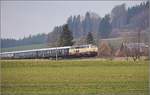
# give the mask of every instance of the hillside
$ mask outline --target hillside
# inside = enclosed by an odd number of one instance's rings
[[[45,34],[36,34],[38,35],[28,36],[30,37],[25,37],[22,39],[17,39],[19,40],[13,39],[1,39],[1,48],[9,48],[19,46],[23,46],[37,44],[42,44],[46,43],[47,37],[47,35]]]
[[[104,34],[108,35],[108,38],[114,38],[123,37],[124,33],[122,32],[128,32],[129,36],[130,34],[130,33],[135,35],[138,31],[142,31],[147,32],[147,31],[149,24],[149,16],[148,12],[149,8],[149,4],[148,2],[144,2],[139,5],[135,6],[134,6],[130,8],[126,8],[126,5],[124,4],[116,6],[113,8],[110,14],[106,14],[107,17],[108,15],[110,19],[109,22],[110,23],[112,28],[111,28],[110,34]],[[91,12],[87,12],[84,16],[78,15],[74,16],[70,16],[67,21],[67,23],[72,33],[73,33],[75,44],[86,44],[85,41],[84,41],[89,31],[90,32],[91,32],[96,40],[99,39],[99,40],[102,39],[101,31],[99,30],[103,30],[101,28],[107,29],[108,28],[107,26],[101,27],[100,25],[103,19],[105,19],[105,17],[101,18],[98,14]],[[62,26],[59,26],[55,28],[54,29],[51,33],[48,34],[49,42],[57,42],[59,38],[59,36],[62,30]],[[146,32],[144,35],[146,36]],[[53,43],[50,44],[53,45]],[[58,31],[59,30],[61,31]]]
[[[47,44],[31,44],[33,45],[29,45],[19,46],[6,48],[1,48],[1,52],[9,52],[14,51],[27,50],[34,49],[47,48],[48,47]]]

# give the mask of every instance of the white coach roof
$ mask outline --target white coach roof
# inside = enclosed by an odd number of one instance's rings
[[[70,46],[66,46],[64,47],[60,47],[48,48],[36,49],[29,50],[17,51],[8,52],[4,52],[0,53],[1,54],[14,53],[29,52],[32,51],[40,51],[49,50],[62,49],[68,49],[72,47]]]

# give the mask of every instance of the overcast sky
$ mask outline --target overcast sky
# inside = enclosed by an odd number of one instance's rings
[[[48,33],[52,31],[55,26],[58,26],[63,24],[66,23],[68,17],[72,15],[79,15],[77,14],[84,15],[87,11],[96,12],[99,16],[103,17],[106,14],[111,12],[112,8],[117,5],[119,5],[125,3],[126,5],[126,7],[130,7],[134,5],[140,4],[143,1],[1,1],[1,37],[4,38],[14,38],[16,39],[26,37],[30,35],[34,35],[40,33]]]

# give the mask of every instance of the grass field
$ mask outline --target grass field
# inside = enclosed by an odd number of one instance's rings
[[[148,95],[148,62],[144,61],[135,62],[129,61],[131,62],[123,61],[113,61],[91,60],[63,60],[59,61],[41,60],[5,60],[1,61],[1,89],[2,95]]]

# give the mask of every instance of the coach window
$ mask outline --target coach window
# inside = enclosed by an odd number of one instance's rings
[[[59,53],[60,51],[60,49],[55,50]]]
[[[59,54],[63,53],[62,52],[62,49],[60,49]]]
[[[61,48],[60,53],[63,53],[63,49],[62,50]]]
[[[64,50],[66,49],[62,49],[62,54],[64,54]]]

